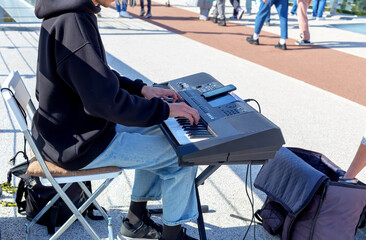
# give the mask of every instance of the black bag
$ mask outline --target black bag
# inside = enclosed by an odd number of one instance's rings
[[[25,175],[28,165],[28,160],[11,168],[8,173],[8,181],[11,182],[11,175],[19,177],[18,189],[16,195],[16,201],[19,213],[26,212],[26,216],[28,220],[32,220],[39,212],[56,194],[56,190],[52,187],[43,186],[40,182],[38,177],[33,177]],[[49,235],[55,233],[55,227],[62,225],[71,217],[72,213],[63,200],[60,198],[55,203],[36,223],[47,226]],[[68,189],[66,193],[75,206],[78,208],[88,199],[86,195],[78,184],[74,182]],[[90,219],[95,220],[100,220],[104,219],[103,216],[95,216],[94,213],[95,207],[92,203],[88,208],[83,214],[83,215],[87,214]],[[91,192],[92,190],[90,181],[84,183]]]
[[[27,219],[31,221],[44,207],[56,194],[56,192],[53,187],[43,186],[40,182],[38,177],[27,177],[23,176],[18,185],[18,188],[16,200],[18,206],[18,212],[20,213],[25,211]],[[55,203],[36,223],[47,226],[49,234],[54,234],[56,226],[61,226],[71,217],[72,213],[65,203],[62,199],[58,199]],[[73,183],[66,192],[67,195],[78,209],[87,199],[85,194],[77,183]],[[22,197],[24,193],[24,201]]]
[[[39,182],[39,178],[35,178],[36,184],[32,186],[27,186],[26,215],[28,220],[32,220],[39,212],[56,194],[56,192],[53,187],[48,187],[44,186]],[[36,223],[47,226],[49,233],[54,233],[54,227],[63,225],[72,214],[71,210],[68,208],[62,199],[59,199]],[[78,209],[86,200],[85,194],[77,183],[73,183],[66,192],[66,194]]]
[[[282,147],[277,153],[274,159],[269,160],[268,164],[264,165],[258,174],[253,185],[267,194],[267,198],[261,209],[257,211],[255,215],[269,233],[273,235],[280,235],[282,240],[287,240],[294,239],[298,240],[325,239],[332,239],[353,240],[357,227],[361,227],[364,223],[366,208],[366,185],[361,182],[353,184],[338,182],[339,177],[343,175],[344,171],[337,166],[322,154],[302,149],[294,148],[287,149]]]

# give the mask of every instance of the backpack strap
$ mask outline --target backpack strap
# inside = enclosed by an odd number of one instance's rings
[[[259,214],[260,214],[261,209],[258,209],[255,213],[254,215],[256,219],[260,222],[261,225],[263,221],[263,220]]]
[[[87,215],[90,219],[95,220],[102,220],[105,218],[101,215],[96,215],[94,214],[94,210],[98,210],[97,209],[92,203],[87,210]],[[105,211],[106,211],[104,207],[101,208]]]
[[[86,212],[87,212],[87,215],[90,219],[95,220],[102,220],[105,218],[101,215],[95,215],[93,211],[98,209],[94,206],[93,202],[88,208]],[[92,192],[92,188],[91,181],[88,181],[84,182],[89,191]],[[106,210],[102,207],[105,212]]]
[[[18,189],[16,193],[16,198],[15,200],[17,204],[18,208],[18,213],[22,213],[22,212],[26,211],[26,200],[22,201],[23,196],[24,194],[26,199],[27,193],[25,186],[25,181],[22,179],[21,178],[18,185]]]
[[[50,211],[49,221],[47,225],[48,234],[53,234],[55,233],[55,229],[58,216],[59,212],[59,201],[55,201],[57,202],[51,207]]]
[[[281,233],[284,222],[287,215],[288,214],[286,210],[277,202],[276,202],[269,198],[267,198],[264,204],[261,209],[257,210],[254,215],[262,225],[266,231],[270,233],[272,235],[276,235]]]

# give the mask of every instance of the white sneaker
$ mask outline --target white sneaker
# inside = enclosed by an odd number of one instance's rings
[[[151,18],[152,16],[152,15],[149,11],[145,16],[145,18]]]
[[[296,41],[295,44],[296,45],[304,46],[311,45],[311,44],[310,40],[298,40],[300,41]]]
[[[132,18],[130,14],[126,11],[122,11],[119,13],[120,17],[128,18]]]
[[[325,20],[325,17],[317,17],[316,20],[318,21]]]
[[[245,12],[245,10],[240,8],[238,10],[237,19],[240,19],[238,20],[242,19],[243,15]]]
[[[206,21],[208,20],[208,17],[204,15],[200,15],[199,20]]]
[[[120,18],[121,16],[120,17],[120,12],[117,12],[115,16],[115,17]]]

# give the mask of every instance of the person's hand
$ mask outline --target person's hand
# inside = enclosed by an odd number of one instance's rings
[[[148,99],[153,99],[151,98],[156,97],[164,99],[172,98],[172,101],[173,103],[177,101],[177,100],[181,100],[182,98],[177,92],[171,89],[167,89],[149,86],[146,85],[142,88],[141,93],[144,97]]]
[[[267,3],[268,0],[263,0],[264,3]]]
[[[169,117],[184,117],[188,119],[189,119],[191,125],[196,124],[197,124],[200,118],[199,114],[197,110],[189,106],[185,103],[184,102],[180,102],[178,103],[168,103],[170,109],[170,113]]]

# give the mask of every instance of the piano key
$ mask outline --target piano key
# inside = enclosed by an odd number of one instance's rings
[[[200,127],[196,126],[198,127],[194,126],[183,126],[183,129],[188,130],[207,130],[207,128],[205,127]]]
[[[206,135],[193,135],[191,136],[190,137],[191,141],[193,139],[201,139],[200,142],[203,138],[204,140],[209,138],[211,138]],[[192,142],[194,142],[193,140]]]
[[[188,136],[197,135],[205,135],[210,136],[211,134],[207,131],[198,131],[200,132],[196,131],[186,131]]]
[[[168,119],[164,121],[170,131],[179,144],[182,145],[188,144],[192,142],[196,142],[205,140],[210,138],[213,136],[210,134],[201,134],[198,136],[189,136],[189,135],[178,122],[175,118],[168,118]]]

